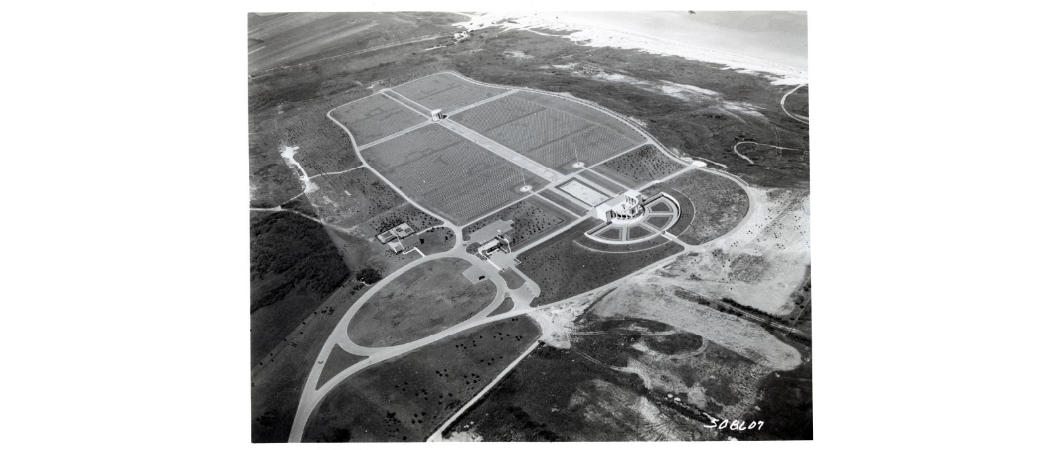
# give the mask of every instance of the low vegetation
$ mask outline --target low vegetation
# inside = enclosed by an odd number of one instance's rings
[[[558,227],[575,217],[553,206],[545,201],[530,197],[464,227],[463,232],[464,240],[469,239],[472,233],[498,220],[513,220],[512,228],[507,234],[512,240],[512,248],[516,248]]]
[[[376,234],[381,233],[402,223],[406,223],[416,230],[423,230],[435,226],[442,225],[442,223],[438,218],[423,211],[410,203],[405,202],[404,204],[398,207],[387,211],[373,218],[367,222],[367,226]]]
[[[250,226],[251,280],[251,314],[252,360],[257,361],[297,325],[299,321],[317,307],[351,275],[349,270],[324,228],[316,222],[296,214],[282,212],[278,213],[252,213]]]
[[[671,242],[645,250],[625,253],[603,253],[587,249],[578,242],[587,239],[583,234],[598,224],[597,220],[587,220],[556,236],[530,249],[518,256],[521,261],[520,270],[540,285],[542,294],[534,300],[534,305],[544,305],[559,301],[610,283],[664,258],[679,253],[682,249],[681,245]]]
[[[303,442],[342,442],[423,441],[467,401],[480,391],[521,353],[536,342],[540,331],[531,320],[516,317],[475,328],[420,348],[410,353],[365,369],[342,382],[324,398],[306,425]]]
[[[406,203],[403,198],[370,170],[358,169],[335,175],[323,175],[312,179],[319,189],[309,194],[324,220],[344,228],[350,228]]]
[[[487,280],[472,284],[462,273],[472,266],[468,262],[453,258],[444,258],[416,266],[387,283],[366,302],[350,321],[348,333],[354,342],[369,347],[389,346],[409,342],[431,335],[464,321],[480,311],[492,302],[499,287]]]
[[[682,169],[683,165],[664,155],[653,145],[646,145],[609,161],[596,168],[606,175],[616,178],[627,185],[638,186],[651,181],[661,179]]]

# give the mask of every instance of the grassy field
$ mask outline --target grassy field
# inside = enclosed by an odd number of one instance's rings
[[[251,360],[256,362],[260,359],[297,325],[300,320],[319,306],[328,295],[342,284],[351,274],[324,228],[313,221],[292,213],[252,213],[250,226],[251,268]]]
[[[302,188],[298,179],[280,155],[281,141],[279,134],[274,131],[272,121],[256,120],[252,117],[249,125],[251,133],[249,137],[250,147],[249,151],[251,207],[270,208],[284,203],[302,192]]]
[[[546,201],[530,197],[464,227],[463,232],[464,240],[469,239],[472,233],[497,220],[513,220],[512,229],[507,234],[512,240],[511,244],[513,249],[534,241],[536,237],[542,236],[574,219],[574,216]]]
[[[282,114],[275,116],[274,124],[283,144],[298,147],[296,158],[310,176],[326,172],[337,172],[360,166],[361,162],[356,153],[352,151],[352,145],[347,134],[343,129],[325,116],[326,110],[319,106],[315,105],[296,111],[286,111]]]
[[[786,100],[785,105],[786,109],[793,114],[809,117],[809,86],[803,86],[789,95]]]
[[[652,145],[647,145],[625,154],[596,167],[595,170],[628,186],[639,187],[649,182],[663,178],[682,169],[683,165],[662,154],[659,150]]]
[[[431,229],[421,234],[410,237],[405,239],[412,239],[412,244],[417,246],[422,253],[429,255],[446,251],[452,249],[455,243],[455,233],[449,228],[443,227]]]
[[[490,317],[508,312],[512,310],[514,306],[513,300],[509,297],[506,297],[502,303],[493,311],[488,314],[489,318]]]
[[[318,353],[343,314],[360,296],[365,291],[359,283],[351,283],[342,287],[322,305],[318,314],[311,314],[298,325],[300,330],[284,340],[282,346],[273,351],[268,360],[255,366],[251,378],[251,440],[256,443],[267,442],[287,442],[300,395],[310,371],[317,362]],[[322,313],[325,309],[331,313]]]
[[[523,278],[512,270],[506,270],[506,271],[499,272],[504,279],[507,285],[507,289],[513,290],[517,289],[522,286],[526,282]]]
[[[583,240],[587,241],[583,234],[598,224],[599,220],[587,220],[563,233],[520,254],[519,259],[523,262],[518,268],[541,286],[541,295],[534,300],[534,305],[546,305],[601,286],[621,278],[654,262],[681,251],[681,246],[672,242],[641,251],[625,253],[603,253],[590,250],[577,243]]]
[[[466,320],[489,304],[494,298],[498,287],[491,282],[485,281],[473,284],[463,276],[462,272],[472,266],[467,262],[452,257],[428,262],[413,268],[387,284],[371,298],[367,302],[350,321],[348,333],[354,342],[368,347],[387,346],[409,342],[438,332]]]
[[[682,209],[686,210],[691,209],[682,202],[686,199],[692,202],[694,214],[687,229],[678,236],[683,241],[693,245],[697,245],[713,240],[734,228],[747,213],[749,206],[749,199],[745,191],[735,182],[725,177],[698,170],[693,170],[660,184],[653,185],[643,191],[645,195],[650,196],[660,192],[675,191],[679,195],[674,195],[682,204]],[[678,221],[678,225],[684,225]]]
[[[292,13],[261,15],[248,13],[249,66],[250,72],[256,75],[263,71],[283,65],[292,65],[317,59],[326,58],[437,33],[449,36],[454,32],[451,23],[467,20],[464,16],[451,13],[418,12],[380,13]]]
[[[319,211],[321,218],[327,222],[343,228],[350,228],[405,203],[403,198],[370,170],[358,169],[346,173],[320,176],[312,180],[319,188],[308,195]]]
[[[478,392],[524,350],[535,343],[540,331],[531,320],[512,318],[473,329],[416,350],[411,353],[366,369],[343,382],[324,398],[307,423],[303,442],[380,442],[423,441],[445,420]]]
[[[630,412],[630,406],[645,389],[637,376],[606,369],[576,351],[542,347],[537,349],[509,374],[490,393],[456,421],[446,432],[470,430],[487,442],[560,441],[624,441],[637,439],[635,414]]]

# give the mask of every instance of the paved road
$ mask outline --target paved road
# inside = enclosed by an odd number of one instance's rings
[[[336,386],[351,375],[380,362],[394,358],[470,329],[494,322],[522,315],[537,309],[529,306],[528,301],[517,302],[512,310],[492,317],[487,317],[502,301],[507,285],[494,266],[465,252],[461,228],[441,217],[443,224],[455,231],[455,246],[448,251],[420,258],[395,271],[373,286],[344,314],[322,348],[317,360],[325,362],[336,344],[350,352],[368,357],[342,371],[316,389],[324,364],[314,364],[304,386],[288,442],[300,442],[309,416],[322,399]],[[403,344],[385,347],[364,347],[352,342],[348,335],[348,324],[357,311],[383,287],[418,265],[443,258],[457,258],[470,262],[484,272],[497,287],[497,295],[491,304],[466,321],[436,334]],[[578,295],[543,307],[557,307],[584,297],[598,295],[623,283],[630,278],[669,263],[688,252],[700,250],[710,243],[691,247],[675,239],[684,248],[681,252],[651,264],[620,279]],[[746,183],[728,173],[702,167],[674,156],[650,135],[624,118],[580,100],[542,91],[535,91],[580,102],[614,117],[631,126],[672,159],[687,166],[667,179],[690,170],[701,170],[729,178],[744,188]],[[411,204],[428,211],[406,195],[366,162],[362,167],[372,171]],[[519,250],[518,254],[565,231],[581,222],[583,217]],[[750,202],[748,213],[737,226],[723,236],[727,236],[740,230],[757,206],[753,196],[748,195]],[[360,150],[351,132],[332,116],[333,109],[326,115],[347,133],[356,152],[360,157]],[[515,268],[536,293],[541,287]],[[472,401],[461,408],[461,412],[489,390],[484,388]],[[487,386],[491,387],[502,378],[503,373]],[[449,418],[449,423],[457,418],[458,414]],[[504,373],[513,368],[513,363]],[[409,131],[405,130],[393,137]]]
[[[332,109],[327,112],[327,117],[344,130],[349,138],[357,155],[364,163],[363,167],[371,171],[382,180],[404,199],[411,204],[424,211],[431,211],[410,198],[401,190],[388,179],[368,164],[361,154],[352,132],[339,121],[332,116],[334,110],[354,102],[350,102]],[[462,235],[459,231],[461,228],[457,226],[449,220],[435,215],[444,225],[453,229],[456,233],[456,244],[457,248],[462,242]],[[411,131],[407,129],[391,137],[393,137]]]
[[[490,382],[485,386],[473,397],[469,400],[447,420],[440,426],[435,431],[427,440],[427,442],[437,442],[442,440],[442,432],[446,429],[484,396],[524,359],[530,355],[537,346],[536,343],[530,343],[529,347]]]
[[[401,345],[374,349],[358,346],[352,348],[364,354],[370,352],[367,358],[347,368],[316,389],[324,364],[315,364],[305,384],[288,441],[293,443],[300,442],[309,416],[325,395],[345,379],[366,368],[383,361],[403,355],[416,349],[479,326],[521,315],[537,309],[557,307],[584,297],[598,295],[622,284],[628,279],[670,263],[690,252],[699,251],[708,246],[709,242],[695,246],[687,245],[678,240],[674,241],[684,247],[682,251],[631,273],[620,279],[561,301],[540,307],[532,308],[527,305],[518,305],[509,312],[490,317],[486,315],[496,307],[491,305],[463,323],[431,336]],[[355,312],[382,287],[413,267],[428,261],[448,257],[457,257],[457,252],[469,257],[459,241],[454,248],[446,252],[428,256],[410,263],[371,287],[342,318],[321,350],[318,361],[325,361],[335,345],[344,342],[351,343],[347,334],[348,324]],[[748,213],[737,226],[717,239],[723,238],[741,230],[751,215],[758,207],[753,196],[748,195],[750,202]],[[746,186],[745,182],[726,173],[706,168],[696,169],[730,178],[742,187]],[[502,290],[507,286],[502,280],[493,282]],[[547,236],[549,238],[563,231],[558,231]],[[462,237],[462,226],[456,234]],[[544,242],[546,238],[536,242]]]
[[[743,144],[749,144],[760,145],[774,148],[784,150],[788,150],[805,151],[801,149],[797,149],[789,148],[767,144],[757,142],[749,141],[744,141],[736,143],[733,147],[733,150],[737,156],[741,157],[747,161],[751,164],[755,163],[748,157],[742,154],[738,151],[738,147]]]
[[[517,152],[449,119],[438,121],[439,124],[456,133],[485,149],[538,176],[552,183],[559,181],[563,175],[542,165],[531,159],[523,156]]]
[[[809,118],[805,116],[793,114],[788,111],[785,106],[785,102],[788,96],[796,91],[806,84],[801,84],[784,94],[780,101],[781,107],[786,114],[792,118],[802,123],[809,124]]]

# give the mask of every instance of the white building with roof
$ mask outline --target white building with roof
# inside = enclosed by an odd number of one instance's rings
[[[629,190],[621,194],[616,196],[596,206],[595,211],[596,217],[607,222],[633,220],[643,215],[644,209],[641,203],[642,195],[639,191],[633,190]]]

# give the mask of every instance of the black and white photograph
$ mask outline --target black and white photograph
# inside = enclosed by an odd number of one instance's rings
[[[809,440],[813,438],[809,92],[806,11],[717,11],[674,12],[396,13],[249,13],[248,19],[253,442],[587,441]]]
[[[153,3],[105,0],[12,3],[4,11],[4,225],[2,234],[4,447],[17,449],[408,448],[639,450],[739,447],[847,449],[1051,448],[1059,389],[1054,381],[1056,270],[1054,111],[1059,91],[1050,87],[1059,32],[1046,5],[1030,3],[816,2],[802,0],[628,1],[333,0]]]

